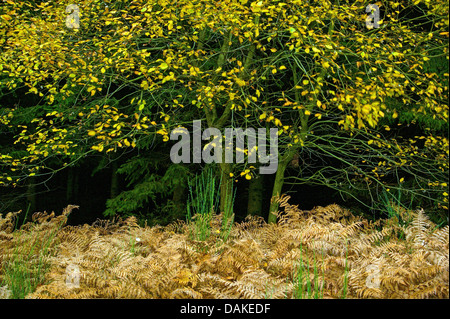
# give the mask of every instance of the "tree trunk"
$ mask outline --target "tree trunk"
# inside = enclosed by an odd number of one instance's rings
[[[219,166],[221,175],[220,190],[220,212],[225,212],[229,209],[232,209],[231,205],[233,204],[233,180],[230,176],[231,170],[231,163],[220,163]]]
[[[78,204],[79,196],[79,170],[75,168],[73,168],[74,174],[73,185],[73,189],[72,200],[74,204]]]
[[[178,215],[182,216],[185,215],[186,192],[186,185],[183,183],[178,183],[174,188],[172,199],[173,203],[175,207],[175,212],[178,217]]]
[[[110,192],[110,198],[114,198],[119,195],[119,177],[117,172],[118,168],[118,162],[117,160],[113,160],[112,165],[111,181]]]
[[[75,204],[78,199],[78,194],[79,186],[78,188],[79,180],[79,176],[75,167],[69,167],[67,171],[67,179],[66,196],[66,200],[67,204]]]
[[[29,213],[33,213],[36,212],[36,180],[34,176],[30,177],[29,176],[29,181],[28,183],[26,197],[28,202],[29,208]]]
[[[66,198],[66,203],[69,204],[74,204],[70,202],[73,200],[74,188],[74,176],[75,176],[73,167],[69,167],[67,170]]]
[[[250,180],[248,194],[248,199],[247,214],[254,215],[263,216],[262,210],[263,196],[263,181],[264,175],[259,175],[259,176]]]
[[[270,223],[276,223],[276,214],[278,210],[279,205],[274,200],[277,196],[281,196],[282,188],[284,183],[284,179],[285,171],[288,165],[293,158],[293,157],[296,152],[296,148],[292,147],[282,158],[279,162],[278,167],[276,174],[274,183],[272,193],[271,203],[269,212],[268,221]]]

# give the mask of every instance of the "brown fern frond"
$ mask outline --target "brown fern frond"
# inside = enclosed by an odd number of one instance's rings
[[[14,229],[16,222],[17,217],[21,212],[22,211],[18,211],[18,212],[11,213],[13,212],[7,213],[5,217],[4,218],[2,214],[0,214],[0,231],[7,233],[11,233]]]
[[[307,288],[307,282],[328,298],[340,298],[346,290],[346,298],[448,298],[448,241],[448,226],[438,229],[422,211],[410,211],[399,208],[399,218],[369,222],[334,204],[305,211],[289,203],[289,196],[283,195],[275,200],[279,201],[278,223],[268,224],[260,217],[250,216],[244,222],[233,224],[228,239],[225,243],[218,234],[223,216],[217,213],[211,221],[212,234],[206,241],[194,241],[189,238],[189,226],[182,222],[177,222],[165,227],[140,227],[135,218],[113,221],[96,221],[93,225],[64,226],[70,206],[61,214],[34,213],[32,222],[14,230],[16,213],[0,217],[0,282],[8,279],[4,270],[21,264],[36,283],[39,277],[45,279],[27,298],[296,298],[295,288]],[[79,269],[79,288],[66,284],[67,269],[76,265]],[[43,262],[48,270],[44,275],[39,270]],[[299,282],[299,269],[302,269],[303,282]]]
[[[170,294],[170,298],[177,299],[202,299],[203,297],[203,295],[201,293],[194,290],[190,288],[179,288],[175,290]]]

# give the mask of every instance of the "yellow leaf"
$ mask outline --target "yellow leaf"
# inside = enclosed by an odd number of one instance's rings
[[[282,124],[282,122],[277,118],[274,119],[274,124],[277,126],[281,126]]]
[[[247,83],[245,81],[239,78],[238,79],[237,77],[236,82],[239,86],[243,86]]]
[[[145,80],[143,80],[141,84],[141,87],[144,89],[142,90],[147,90],[149,86],[147,81]]]
[[[364,107],[363,105],[362,112],[365,114],[369,114],[371,110],[371,107],[369,105],[365,105]]]
[[[146,100],[140,100],[142,99],[138,100],[137,105],[138,103],[139,110],[142,110],[144,107],[146,103]]]

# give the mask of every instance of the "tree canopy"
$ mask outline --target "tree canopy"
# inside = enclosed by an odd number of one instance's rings
[[[278,169],[270,185],[272,198],[281,195],[290,184],[325,185],[372,208],[376,207],[382,193],[403,192],[418,205],[427,205],[440,212],[448,210],[448,2],[439,0],[376,1],[380,19],[378,28],[366,27],[368,1],[226,0],[217,1],[195,0],[122,0],[80,0],[74,7],[71,1],[4,1],[0,9],[0,124],[0,187],[7,188],[25,184],[33,176],[50,176],[56,172],[89,160],[90,155],[99,153],[113,161],[125,153],[131,154],[119,170],[128,176],[130,189],[109,200],[108,214],[135,212],[141,204],[158,193],[173,192],[178,187],[186,187],[188,177],[195,174],[196,165],[169,164],[170,132],[177,127],[192,128],[193,120],[203,120],[204,128],[278,128]],[[216,170],[220,178],[221,210],[229,200],[234,183],[261,181],[256,165],[247,160],[253,150],[245,148],[234,152],[243,152],[246,160],[242,163],[217,163]],[[272,223],[276,218],[277,202],[273,201],[265,215]],[[124,208],[123,203],[128,197],[134,204]],[[164,171],[155,175],[157,165],[164,167]]]

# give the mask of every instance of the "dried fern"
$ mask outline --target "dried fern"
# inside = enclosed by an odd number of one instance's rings
[[[221,233],[223,225],[220,215],[213,216],[210,222],[211,235],[201,242],[190,236],[193,226],[180,221],[165,227],[140,227],[134,217],[113,222],[99,220],[91,225],[62,227],[72,206],[59,215],[42,213],[34,214],[32,222],[15,229],[16,213],[0,217],[0,285],[3,297],[9,291],[8,270],[25,266],[23,270],[33,278],[34,288],[25,298],[297,298],[302,297],[345,298],[448,298],[449,246],[448,226],[439,229],[428,219],[423,211],[400,211],[404,224],[394,220],[397,216],[373,223],[352,215],[349,211],[335,205],[304,211],[288,203],[289,196],[278,198],[281,211],[277,213],[278,224],[267,224],[260,217],[249,217],[241,223],[232,225],[225,241]],[[66,284],[67,269],[74,266],[79,268],[79,288]],[[39,265],[46,265],[47,272],[39,272]]]

